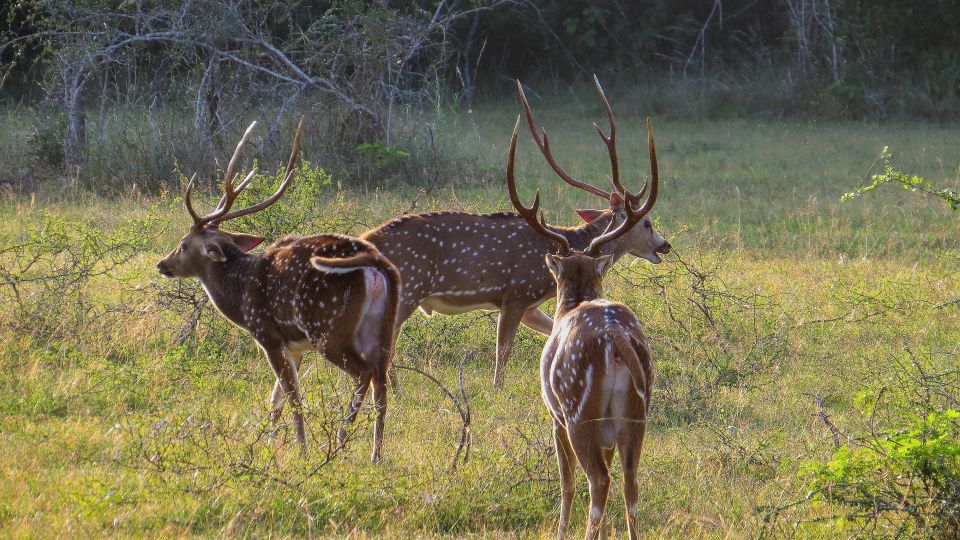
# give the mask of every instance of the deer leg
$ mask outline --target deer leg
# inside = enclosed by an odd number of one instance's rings
[[[357,416],[360,408],[364,400],[370,384],[372,373],[367,370],[365,370],[358,375],[357,384],[354,391],[350,406],[350,411],[344,420],[342,426],[338,432],[339,445],[342,447],[346,442],[348,436],[347,427],[353,423]]]
[[[599,443],[599,432],[590,426],[567,426],[570,433],[570,439],[580,464],[587,475],[590,495],[590,507],[585,538],[591,540],[599,538],[603,524],[605,507],[610,483],[609,464],[612,457],[613,448],[605,449]]]
[[[576,458],[565,427],[555,420],[554,425],[554,439],[560,475],[561,485],[560,517],[557,532],[557,540],[562,540],[568,526],[571,506],[576,487],[575,476]]]
[[[522,324],[544,335],[549,336],[552,332],[553,324],[554,320],[541,311],[538,306],[530,308],[525,311],[521,320]]]
[[[638,437],[633,437],[634,433],[630,433],[628,437],[618,445],[623,473],[623,490],[629,536],[630,540],[635,540],[639,538],[636,523],[638,504],[637,470],[643,437],[642,428]]]
[[[281,380],[277,377],[271,393],[270,402],[270,422],[275,425],[279,420],[283,410],[284,404]]]
[[[372,379],[373,389],[373,395],[377,412],[377,416],[374,426],[374,440],[371,461],[377,464],[381,459],[381,452],[385,418],[387,407],[387,377],[383,370],[377,370]]]
[[[282,386],[279,376],[275,382],[271,395],[270,402],[270,420],[272,424],[276,424],[279,420],[284,407],[284,395],[282,391]],[[296,353],[288,352],[288,361],[293,362],[293,369],[298,373],[302,357],[302,352]]]
[[[590,508],[588,525],[585,537],[588,540],[594,540],[599,538],[603,524],[604,513],[610,482],[610,474],[606,467],[597,469],[591,474],[588,473],[588,479],[590,495]]]
[[[497,355],[494,373],[494,388],[498,390],[502,388],[504,374],[507,361],[512,351],[517,330],[524,312],[522,307],[512,306],[505,306],[500,311],[498,320],[497,335]]]
[[[289,401],[292,407],[297,440],[302,445],[304,450],[308,449],[305,431],[305,425],[298,376],[294,364],[288,356],[286,350],[282,347],[275,348],[265,348],[268,359],[276,375],[283,393]]]
[[[400,301],[397,310],[397,315],[395,321],[394,334],[398,336],[403,324],[412,314],[418,307],[417,303],[407,300],[401,295]],[[391,363],[387,374],[390,385],[394,392],[399,393],[400,387],[397,368],[395,363]]]

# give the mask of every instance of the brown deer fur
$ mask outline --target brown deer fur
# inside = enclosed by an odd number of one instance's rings
[[[544,254],[556,252],[556,247],[548,240],[530,229],[518,214],[511,212],[476,214],[461,212],[437,212],[398,217],[360,236],[372,243],[395,264],[404,280],[397,317],[398,329],[419,306],[424,313],[458,314],[478,309],[499,311],[497,330],[497,355],[494,373],[494,387],[501,387],[507,361],[511,353],[517,329],[521,323],[545,335],[550,335],[554,321],[538,309],[540,304],[556,295],[555,283],[544,261]],[[556,166],[557,173],[574,185],[605,198],[610,206],[604,210],[577,210],[587,223],[572,228],[552,227],[565,237],[572,249],[583,250],[609,227],[623,223],[627,216],[622,186],[609,193],[572,179]],[[656,264],[661,262],[660,255],[670,252],[670,244],[654,230],[651,220],[646,218],[640,227],[632,228],[619,238],[604,245],[601,251],[617,261],[627,253]],[[532,115],[521,90],[521,95],[534,139],[552,165],[556,164],[536,130]],[[600,135],[611,149],[615,144],[615,127],[610,138]],[[611,153],[611,164],[616,169],[616,154]],[[606,100],[598,83],[597,87],[604,104]],[[611,125],[615,126],[611,112],[609,116]],[[619,185],[619,174],[613,175]]]
[[[624,304],[602,300],[601,279],[611,263],[610,256],[592,257],[578,252],[566,257],[549,255],[551,269],[557,278],[558,300],[554,329],[542,352],[540,373],[542,397],[552,417],[556,450],[561,480],[561,510],[557,537],[562,538],[567,527],[575,486],[575,467],[578,462],[588,477],[590,496],[587,538],[598,538],[601,529],[610,479],[610,467],[614,450],[619,452],[623,473],[623,488],[630,539],[637,539],[636,518],[638,506],[637,469],[641,450],[654,375],[650,352],[637,318]]]
[[[380,459],[383,427],[387,403],[386,376],[394,349],[395,321],[401,279],[393,265],[381,255],[372,244],[357,238],[334,234],[305,237],[287,237],[276,242],[258,256],[247,253],[262,242],[263,238],[218,230],[221,222],[247,212],[243,210],[227,214],[236,194],[245,187],[246,181],[233,190],[232,169],[228,167],[224,198],[215,212],[202,218],[196,215],[190,203],[188,186],[187,208],[195,222],[175,250],[157,264],[159,272],[166,277],[197,277],[216,308],[230,321],[249,332],[264,352],[277,378],[271,397],[271,419],[278,420],[285,396],[292,406],[297,440],[307,447],[298,374],[302,353],[316,349],[328,360],[349,374],[357,383],[347,422],[353,421],[371,383],[378,415],[375,422],[373,460]],[[270,203],[281,195],[291,179],[300,132],[298,132],[284,182]],[[262,203],[251,208],[258,210],[266,206]]]
[[[516,192],[513,172],[519,116],[508,155],[507,182],[512,202],[531,230],[556,244],[560,255],[548,254],[545,261],[556,281],[557,301],[553,329],[541,355],[541,394],[552,418],[561,483],[561,506],[557,535],[562,539],[567,528],[575,486],[575,467],[578,462],[587,475],[590,492],[590,509],[586,534],[587,539],[600,537],[610,480],[610,467],[614,451],[619,451],[624,476],[623,485],[629,535],[631,539],[637,539],[636,518],[638,506],[637,470],[654,376],[650,352],[638,320],[624,304],[602,300],[602,279],[614,260],[600,251],[605,243],[614,241],[644,219],[655,203],[658,191],[658,173],[652,130],[648,124],[652,184],[649,196],[637,210],[632,202],[626,202],[627,220],[594,239],[585,250],[574,250],[564,235],[546,225],[541,214],[538,222],[539,190],[531,208],[523,207]],[[625,191],[626,200],[639,202],[640,198]]]

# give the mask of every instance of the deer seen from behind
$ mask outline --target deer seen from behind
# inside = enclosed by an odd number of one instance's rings
[[[198,215],[191,202],[193,178],[187,186],[183,204],[194,222],[178,246],[156,265],[163,277],[197,278],[214,305],[224,317],[250,333],[265,355],[277,378],[271,396],[271,420],[278,421],[285,399],[291,405],[297,439],[306,450],[307,442],[298,372],[303,352],[315,349],[357,382],[346,424],[353,421],[371,384],[378,417],[374,425],[373,461],[380,460],[385,412],[387,406],[386,377],[395,347],[394,327],[401,280],[394,266],[369,243],[360,239],[336,234],[282,238],[258,255],[248,253],[266,239],[261,237],[221,230],[220,225],[228,220],[258,212],[278,201],[292,181],[303,127],[301,119],[287,166],[285,177],[274,195],[248,208],[230,211],[237,197],[252,181],[256,171],[252,169],[238,185],[235,172],[241,151],[256,123],[249,125],[225,171],[223,195],[216,209],[204,216]],[[341,444],[347,433],[341,428]]]
[[[521,323],[545,335],[550,335],[554,321],[539,309],[540,304],[556,295],[555,283],[544,261],[544,254],[556,251],[554,243],[531,230],[520,216],[512,212],[477,214],[462,212],[438,212],[399,217],[363,234],[362,238],[371,242],[395,264],[404,281],[397,318],[398,328],[419,307],[425,313],[459,314],[479,309],[499,311],[493,387],[500,388],[518,328]],[[546,131],[538,131],[521,85],[516,83],[533,139],[555,172],[569,184],[604,198],[609,203],[606,210],[577,210],[586,222],[576,227],[552,229],[562,235],[573,249],[584,250],[609,227],[624,223],[628,217],[626,197],[636,204],[642,194],[635,196],[627,193],[620,181],[619,163],[616,151],[616,124],[613,113],[599,82],[595,78],[596,88],[610,124],[609,135],[597,130],[608,151],[611,167],[613,190],[608,192],[575,179],[561,169],[552,155]],[[602,245],[602,253],[611,255],[612,263],[628,253],[656,264],[670,251],[671,245],[656,232],[650,219],[644,219],[642,226],[628,229],[618,238]]]
[[[515,186],[514,167],[517,134],[520,120],[518,116],[507,160],[507,180],[511,201],[531,229],[557,245],[559,254],[546,254],[546,263],[556,281],[557,301],[553,329],[542,352],[540,373],[542,397],[551,414],[561,482],[561,502],[558,537],[563,538],[568,524],[575,486],[575,469],[578,462],[588,477],[590,500],[586,539],[598,538],[602,528],[610,480],[610,467],[615,449],[619,452],[623,473],[623,487],[630,540],[637,539],[636,517],[638,506],[637,472],[654,375],[650,351],[636,316],[624,304],[603,300],[602,280],[614,259],[601,248],[628,233],[653,208],[658,192],[658,171],[652,128],[647,120],[649,152],[652,172],[649,196],[640,204],[643,191],[636,196],[624,190],[626,219],[617,225],[612,224],[582,250],[573,249],[567,237],[544,221],[542,212],[538,222],[539,190],[532,206],[528,208],[521,203]]]

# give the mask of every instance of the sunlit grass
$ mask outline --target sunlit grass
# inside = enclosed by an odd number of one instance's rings
[[[402,393],[391,395],[382,465],[369,465],[371,426],[361,421],[349,445],[327,465],[308,475],[323,458],[322,443],[303,456],[284,428],[271,443],[261,433],[273,376],[247,336],[218,319],[203,318],[195,336],[178,346],[184,315],[157,307],[155,262],[185,230],[186,218],[173,194],[105,199],[82,194],[58,201],[48,192],[31,204],[28,196],[1,204],[0,240],[11,247],[52,214],[75,226],[115,232],[148,220],[144,251],[86,289],[94,305],[124,306],[123,315],[109,312],[74,333],[48,339],[10,332],[0,335],[0,481],[0,530],[7,536],[169,536],[552,537],[559,490],[547,413],[540,400],[537,367],[543,337],[523,328],[501,392],[491,391],[495,320],[488,314],[410,319],[400,339],[398,361],[425,369],[455,389],[460,358],[476,349],[463,377],[472,408],[473,443],[469,462],[456,472],[450,470],[461,422],[450,400],[419,374],[401,370]],[[955,126],[731,120],[712,122],[674,121],[654,118],[664,183],[655,216],[677,251],[664,265],[620,265],[607,281],[607,295],[634,307],[652,341],[658,375],[640,473],[642,529],[649,538],[779,536],[799,525],[801,537],[846,537],[857,525],[804,522],[834,513],[830,507],[806,507],[765,522],[773,509],[805,498],[805,480],[797,474],[802,461],[827,457],[834,446],[810,395],[821,397],[833,422],[852,433],[863,427],[853,394],[893,377],[892,359],[909,351],[956,353],[960,340],[960,312],[941,303],[959,296],[956,217],[937,203],[891,190],[845,204],[838,197],[856,186],[883,144],[892,146],[903,169],[956,186],[960,132]],[[572,173],[601,186],[609,173],[606,155],[588,122],[603,119],[595,102],[533,103],[560,162]],[[499,169],[517,107],[501,102],[436,120],[442,147]],[[415,192],[335,193],[331,187],[303,232],[322,226],[355,234],[408,208]],[[589,195],[562,187],[525,136],[518,161],[528,197],[538,182],[554,222],[573,224],[575,207],[603,204]],[[307,426],[315,437],[347,397],[348,379],[316,355],[308,358],[303,384],[312,411]],[[625,182],[636,186],[647,175],[642,104],[627,105],[610,95],[617,112]],[[441,184],[417,203],[421,211],[462,207],[480,212],[510,208],[502,186],[460,188]],[[624,533],[618,469],[607,509],[618,535]],[[581,476],[572,523],[581,535],[587,495]]]

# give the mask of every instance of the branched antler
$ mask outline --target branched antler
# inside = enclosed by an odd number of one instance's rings
[[[526,115],[527,123],[534,140],[549,164],[556,174],[569,184],[609,200],[610,193],[574,178],[563,170],[557,163],[553,156],[549,146],[548,134],[544,128],[537,129],[533,115],[527,100],[521,83],[518,79],[516,82],[519,95],[522,104]]]
[[[559,246],[561,254],[565,255],[570,253],[570,246],[566,237],[548,227],[541,211],[539,221],[536,217],[540,204],[540,193],[538,188],[531,208],[525,207],[520,200],[516,188],[514,174],[514,166],[517,140],[520,122],[520,116],[518,115],[512,135],[507,164],[507,183],[511,200],[517,211],[535,231],[555,242]]]
[[[245,132],[237,146],[229,162],[224,175],[224,193],[215,210],[205,216],[199,216],[193,208],[191,195],[196,175],[192,177],[186,188],[184,199],[185,208],[193,220],[195,228],[201,228],[206,226],[217,227],[220,223],[257,212],[268,207],[273,204],[281,197],[288,187],[294,175],[296,161],[304,127],[304,119],[301,118],[292,146],[291,153],[285,170],[286,174],[284,179],[274,194],[262,202],[240,210],[229,212],[232,206],[239,195],[252,181],[256,173],[256,168],[252,169],[238,185],[234,186],[234,182],[239,175],[235,171],[239,161],[240,153],[252,133],[257,122],[252,122]]]
[[[599,254],[602,245],[623,235],[639,222],[654,206],[658,192],[659,179],[655,145],[651,121],[647,118],[648,145],[651,169],[651,185],[649,195],[645,201],[638,209],[634,209],[634,200],[638,200],[646,190],[646,185],[639,195],[634,195],[624,188],[623,193],[626,200],[624,205],[627,217],[616,229],[609,230],[591,242],[586,253],[595,256]]]

